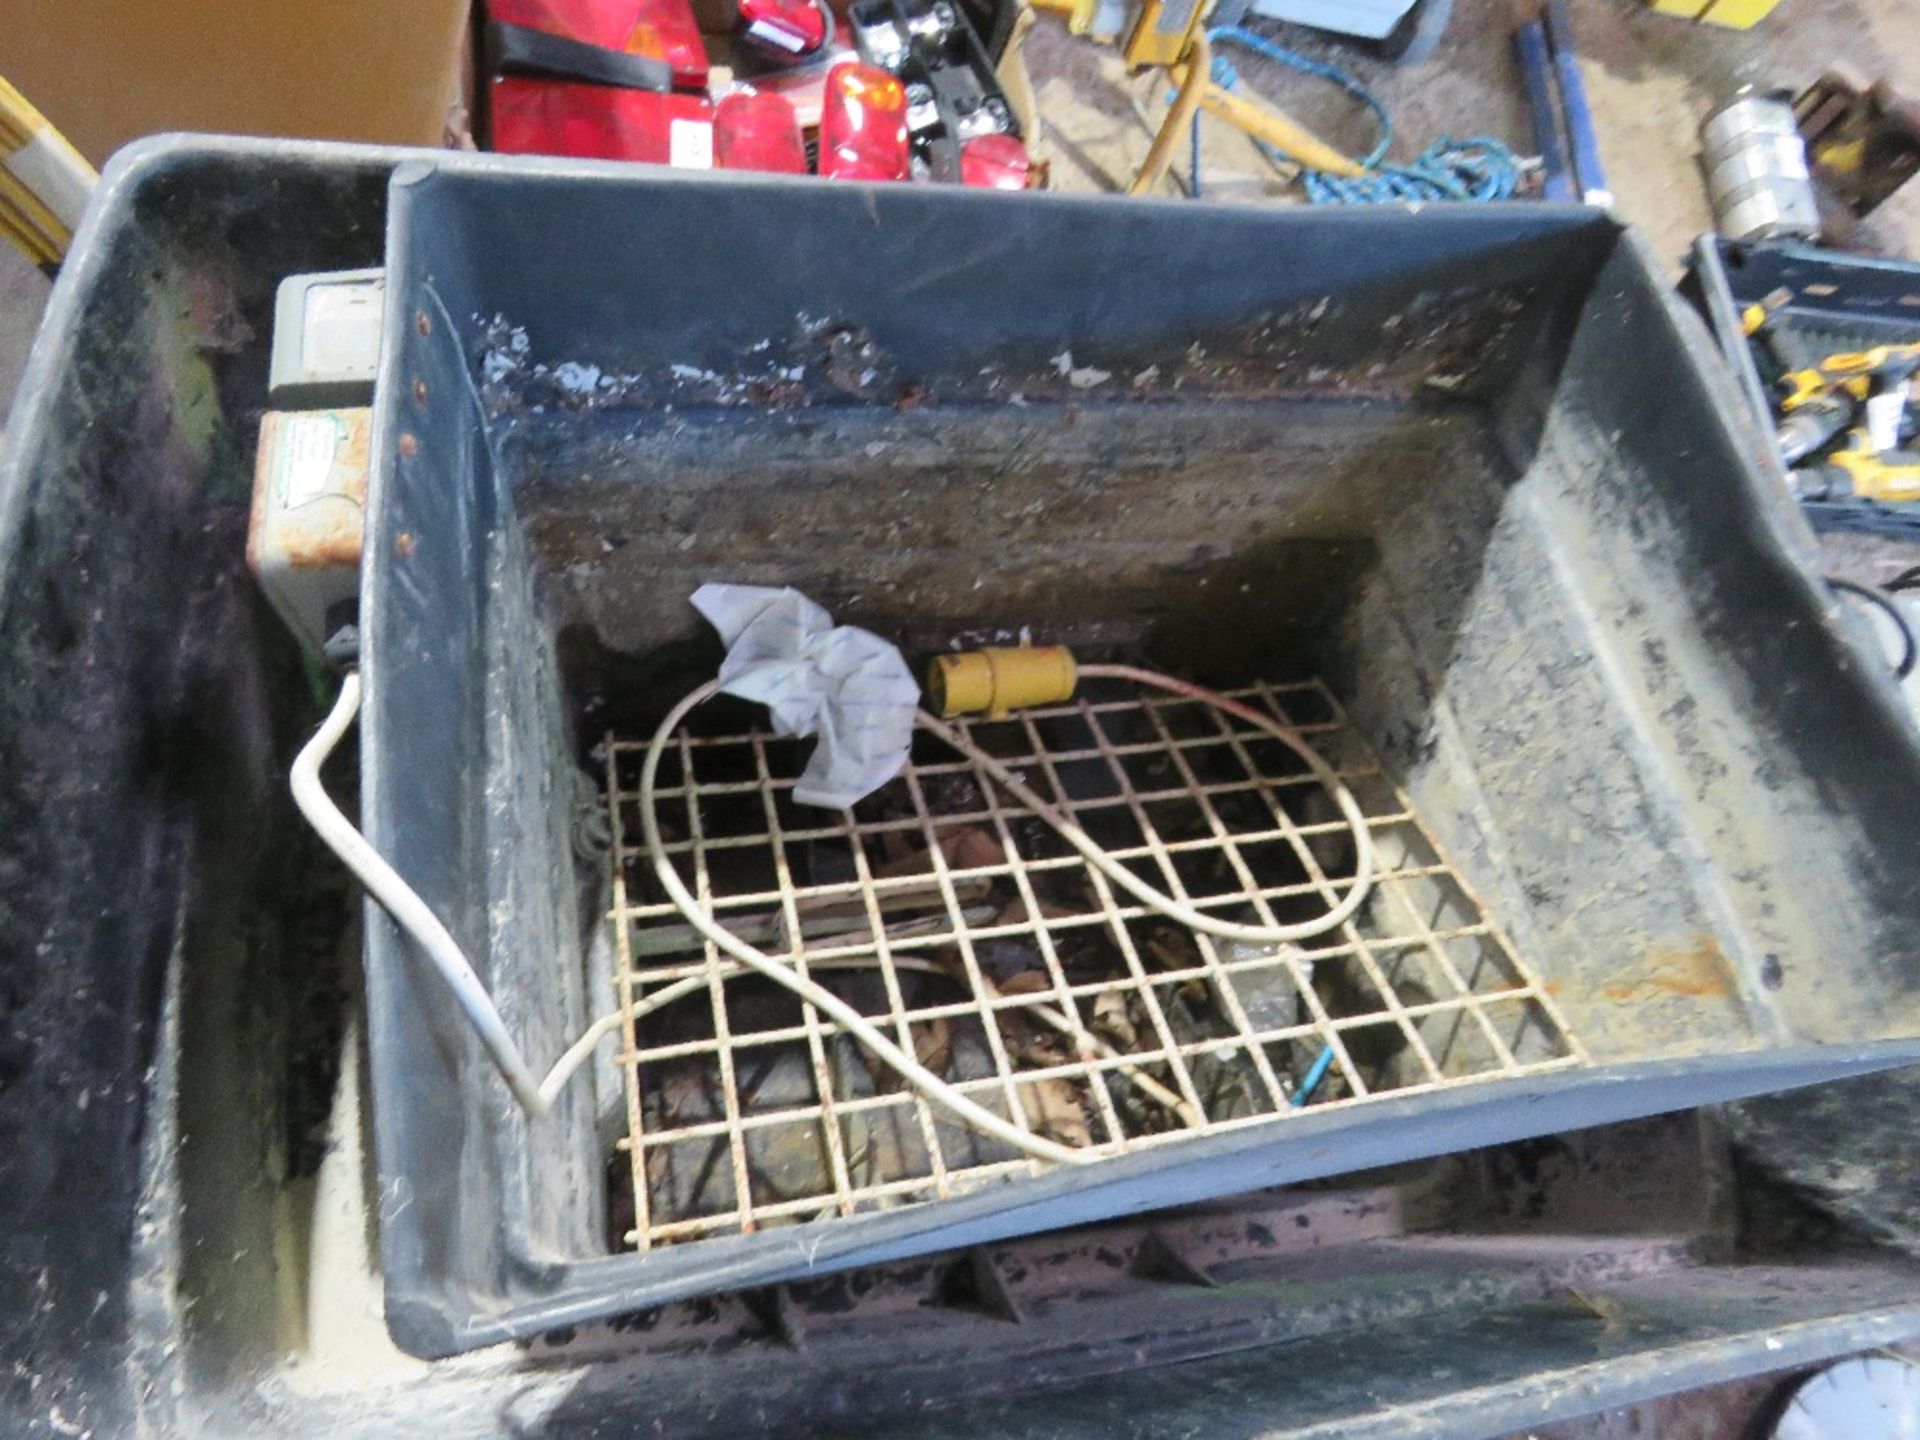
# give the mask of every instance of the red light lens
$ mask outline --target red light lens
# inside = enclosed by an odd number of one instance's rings
[[[910,154],[906,118],[906,93],[900,81],[887,72],[857,61],[837,63],[828,74],[823,98],[820,134],[820,174],[827,177],[875,181],[906,180],[910,173]]]
[[[998,133],[977,136],[963,144],[960,159],[962,184],[973,187],[1023,191],[1030,184],[1031,163],[1022,141],[1012,136]]]
[[[607,49],[659,59],[671,65],[675,87],[693,93],[705,93],[710,65],[690,0],[490,0],[486,7],[490,19],[543,31]]]
[[[782,95],[740,92],[724,96],[716,105],[714,115],[715,162],[719,168],[802,174],[808,173],[804,145],[794,108]]]
[[[493,149],[505,153],[528,153],[628,160],[697,168],[712,164],[712,109],[705,97],[631,90],[607,86],[504,77],[493,81]]]
[[[737,0],[739,20],[744,37],[777,54],[792,57],[808,55],[820,49],[826,39],[826,22],[819,5],[812,0]]]

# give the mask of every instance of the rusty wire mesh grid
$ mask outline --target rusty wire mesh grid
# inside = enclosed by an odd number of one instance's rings
[[[1294,728],[1336,768],[1364,809],[1379,854],[1374,895],[1350,923],[1296,945],[1255,946],[1202,936],[1129,902],[965,760],[923,734],[901,779],[846,813],[794,805],[789,792],[812,744],[757,732],[677,736],[662,761],[656,797],[668,850],[691,890],[738,936],[832,987],[963,1093],[1032,1131],[1111,1155],[1392,1094],[1407,1095],[1578,1065],[1584,1057],[1550,998],[1455,872],[1325,687],[1310,683],[1233,691]],[[937,1199],[1043,1164],[963,1127],[895,1078],[834,1024],[762,978],[745,979],[665,901],[639,838],[637,777],[646,746],[609,736],[606,753],[615,845],[614,933],[622,1013],[631,1209],[618,1182],[614,1239],[636,1249]],[[960,725],[977,745],[1016,768],[1150,883],[1203,909],[1271,925],[1327,910],[1353,876],[1352,838],[1329,798],[1294,754],[1257,730],[1196,701],[1097,688],[1073,703]]]

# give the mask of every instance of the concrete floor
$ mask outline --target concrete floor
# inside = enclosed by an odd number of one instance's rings
[[[1694,25],[1650,12],[1640,0],[1572,0],[1574,26],[1602,154],[1620,214],[1648,230],[1658,250],[1675,262],[1711,221],[1696,161],[1698,124],[1709,110],[1744,84],[1798,90],[1836,62],[1920,94],[1920,7],[1911,0],[1784,0],[1770,19],[1747,33]],[[1375,60],[1359,43],[1264,21],[1255,27],[1298,52],[1344,67],[1382,99],[1395,123],[1395,159],[1410,159],[1437,136],[1492,135],[1525,152],[1532,138],[1508,38],[1518,18],[1538,12],[1527,0],[1456,0],[1453,24],[1432,60],[1399,68]],[[1027,49],[1046,128],[1045,144],[1055,189],[1090,192],[1123,188],[1149,143],[1142,112],[1159,117],[1167,86],[1155,77],[1128,78],[1114,53],[1069,36],[1057,20],[1038,24]],[[1264,96],[1349,153],[1362,154],[1377,137],[1371,116],[1334,86],[1233,49],[1243,87]],[[1203,193],[1221,199],[1293,201],[1298,188],[1284,184],[1247,140],[1223,121],[1203,121]],[[1920,256],[1920,183],[1885,206],[1859,238],[1860,248]],[[1189,165],[1183,144],[1174,168],[1183,177]]]
[[[35,266],[9,245],[0,244],[0,425],[3,425],[26,360],[27,352],[45,306],[51,283]]]

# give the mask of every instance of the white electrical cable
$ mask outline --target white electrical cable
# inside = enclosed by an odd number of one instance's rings
[[[467,1016],[518,1101],[535,1118],[548,1114],[559,1094],[604,1039],[621,1028],[629,1012],[615,1011],[597,1018],[555,1063],[544,1079],[536,1081],[473,966],[437,916],[334,804],[320,782],[320,770],[358,714],[361,697],[361,677],[350,671],[328,718],[295,758],[290,778],[297,807],[324,841],[395,920],[421,946]],[[635,1020],[708,988],[709,976],[702,974],[676,981],[635,1001],[630,1013]],[[1029,1007],[1044,1022],[1111,1059],[1119,1053],[1047,1006]],[[934,962],[898,955],[891,960],[895,969],[955,977]],[[840,957],[812,962],[815,969],[876,968],[878,957]],[[1154,1098],[1179,1107],[1181,1102],[1146,1075],[1134,1076]],[[754,973],[758,967],[726,965],[719,971],[723,980]]]
[[[615,1010],[597,1019],[555,1064],[540,1089],[550,1102],[606,1035],[617,1030],[629,1012]],[[1079,1028],[1058,1010],[1040,1004],[1023,1004],[1019,1008],[1104,1058],[1124,1062],[1126,1057],[1103,1039]],[[705,991],[711,982],[706,972],[677,980],[632,1002],[631,1015],[636,1022],[667,1006]],[[1189,1126],[1202,1123],[1193,1106],[1132,1064],[1122,1062],[1115,1067],[1153,1099],[1173,1111]],[[893,955],[885,962],[897,971],[923,973],[963,983],[962,978],[943,965],[916,957]],[[875,970],[884,968],[879,957],[854,955],[813,960],[808,967],[813,970]],[[726,963],[718,967],[721,978],[728,981],[760,973],[743,965]]]
[[[977,1131],[992,1136],[1034,1157],[1056,1163],[1084,1163],[1094,1157],[1034,1134],[978,1104],[906,1053],[847,1002],[776,958],[753,947],[714,921],[682,882],[665,850],[653,801],[657,772],[666,744],[691,710],[721,691],[718,679],[698,687],[668,712],[647,748],[639,783],[640,810],[647,846],[656,874],[671,900],[697,931],[725,953],[794,993],[839,1024],[925,1097]]]
[[[313,828],[430,958],[520,1103],[535,1118],[547,1114],[561,1090],[605,1037],[619,1029],[629,1012],[603,1014],[567,1049],[543,1080],[536,1081],[472,965],[439,918],[334,805],[321,784],[318,772],[358,713],[361,677],[349,671],[331,714],[297,757],[290,776],[296,803]],[[1346,897],[1315,920],[1282,926],[1245,925],[1211,916],[1155,889],[1103,851],[1068,814],[1038,795],[1007,767],[925,712],[916,712],[916,723],[967,757],[1066,840],[1087,862],[1148,907],[1202,933],[1261,944],[1318,936],[1351,918],[1371,890],[1375,858],[1368,822],[1347,786],[1317,753],[1268,716],[1229,698],[1154,672],[1126,666],[1081,666],[1081,676],[1125,679],[1200,701],[1243,719],[1293,750],[1336,801],[1356,839],[1355,873]],[[721,689],[716,679],[684,697],[663,720],[646,752],[639,789],[642,823],[657,876],[675,905],[704,937],[741,964],[720,971],[723,980],[752,971],[776,982],[833,1019],[924,1095],[963,1122],[1031,1156],[1057,1163],[1084,1163],[1092,1156],[1035,1135],[973,1101],[903,1051],[841,998],[717,924],[682,883],[665,852],[655,812],[655,784],[664,745],[691,711]],[[711,981],[700,974],[673,983],[641,999],[630,1012],[634,1020],[697,992]],[[1049,1007],[1031,1006],[1039,1019],[1111,1059],[1119,1053]],[[1121,1070],[1159,1100],[1187,1109],[1146,1074],[1124,1065]],[[934,963],[895,956],[896,968],[949,974]],[[876,962],[858,956],[851,962],[815,962],[815,968],[866,968]]]
[[[1364,902],[1372,886],[1375,854],[1366,818],[1347,786],[1316,752],[1274,720],[1232,699],[1154,672],[1123,666],[1084,666],[1081,676],[1130,680],[1210,704],[1253,725],[1294,751],[1332,795],[1356,838],[1355,874],[1346,896],[1324,915],[1291,925],[1246,925],[1206,914],[1152,887],[1100,848],[1070,816],[1036,793],[1006,766],[924,711],[916,712],[915,723],[973,761],[1071,845],[1093,867],[1151,909],[1202,933],[1256,943],[1282,943],[1321,934],[1348,920]],[[1026,1132],[968,1099],[898,1048],[852,1007],[775,957],[758,950],[716,923],[686,888],[665,851],[655,811],[655,785],[659,763],[667,743],[690,712],[722,689],[717,679],[698,687],[668,712],[647,748],[639,783],[639,804],[648,849],[656,874],[674,905],[703,936],[727,953],[830,1015],[925,1096],[972,1126],[1042,1159],[1082,1162],[1092,1157]]]
[[[1267,944],[1295,941],[1323,934],[1350,919],[1370,894],[1376,855],[1366,816],[1349,789],[1321,756],[1273,718],[1230,698],[1152,671],[1121,665],[1087,665],[1078,667],[1079,677],[1124,679],[1205,703],[1255,726],[1293,751],[1334,799],[1355,839],[1355,874],[1345,897],[1326,913],[1307,921],[1284,925],[1243,924],[1207,914],[1160,891],[1108,855],[1067,813],[1039,795],[999,760],[967,741],[959,732],[924,711],[916,712],[916,724],[971,760],[1071,845],[1090,865],[1149,908],[1192,929],[1220,938]]]
[[[547,1113],[552,1101],[532,1072],[508,1032],[493,1001],[459,945],[432,910],[332,803],[321,783],[319,770],[358,714],[362,685],[357,672],[347,673],[332,712],[296,758],[290,777],[296,804],[316,832],[426,954],[466,1015],[520,1104],[536,1118]]]

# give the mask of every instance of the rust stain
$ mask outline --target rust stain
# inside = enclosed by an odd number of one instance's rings
[[[347,442],[335,463],[340,493],[364,508],[370,471],[371,411],[351,412],[349,419]]]
[[[296,545],[288,545],[287,558],[290,568],[324,570],[358,565],[362,552],[363,528],[360,516],[356,514],[352,519],[332,518],[321,525],[309,528]]]
[[[254,482],[250,505],[246,547],[246,562],[255,576],[261,575],[266,558],[264,547],[273,472],[272,440],[280,422],[277,414],[270,412],[263,416],[256,453]]]
[[[1630,1002],[1661,998],[1716,999],[1731,997],[1737,989],[1731,966],[1712,935],[1700,933],[1689,946],[1657,947],[1647,953],[1642,968],[1620,983],[1604,986],[1601,992],[1609,1001]]]
[[[371,410],[361,408],[336,412],[345,423],[345,441],[335,455],[330,478],[333,497],[351,504],[330,503],[303,509],[299,525],[289,529],[285,543],[285,562],[293,569],[327,569],[358,566],[362,551],[371,436]]]
[[[262,418],[248,533],[247,560],[257,574],[270,564],[292,570],[323,570],[358,566],[362,548],[371,434],[371,410],[363,407],[328,412],[340,423],[344,438],[334,451],[324,484],[307,493],[293,506],[276,512],[278,472],[282,463],[280,435],[290,417],[280,412],[270,412]]]

